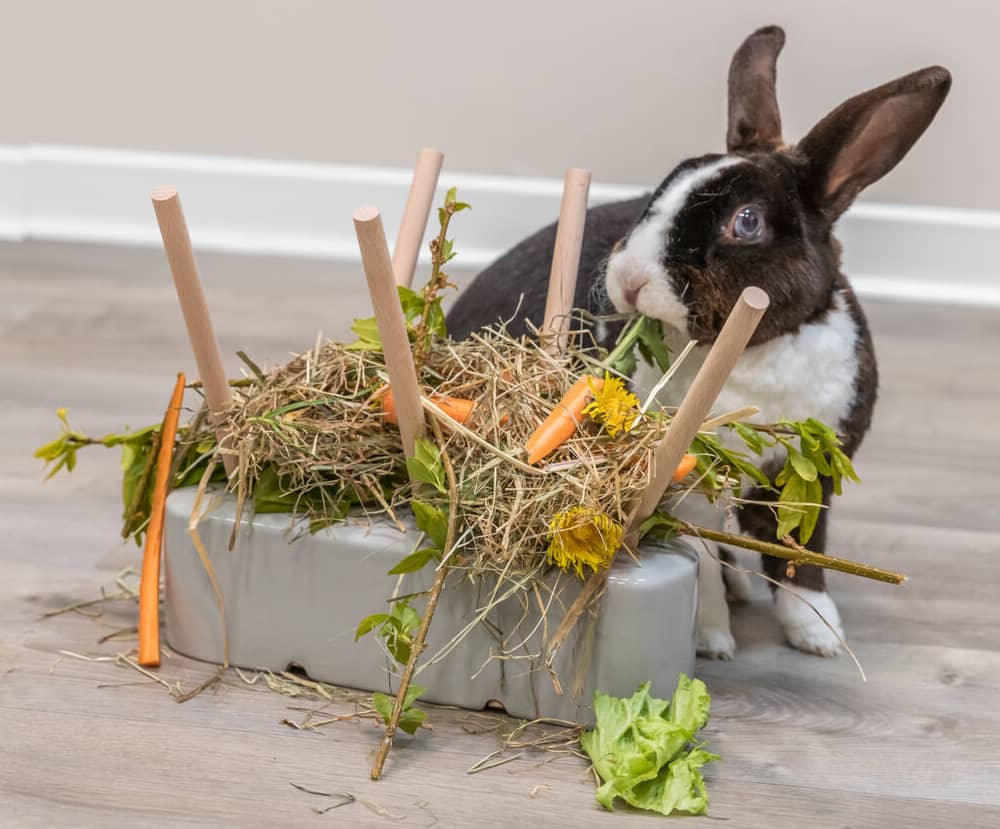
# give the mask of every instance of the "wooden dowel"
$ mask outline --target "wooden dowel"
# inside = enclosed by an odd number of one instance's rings
[[[208,407],[214,422],[232,403],[232,397],[193,253],[189,234],[176,188],[166,185],[152,190],[152,201],[172,276]],[[236,455],[222,454],[222,459],[227,475],[232,475],[237,465]],[[220,430],[216,431],[220,447],[225,445],[226,434]]]
[[[560,353],[567,346],[570,315],[574,301],[583,240],[591,175],[587,170],[571,168],[566,171],[542,329],[543,334],[551,335],[550,350],[554,353]]]
[[[420,391],[413,359],[380,213],[375,206],[365,205],[354,211],[353,217],[364,270],[375,313],[376,320],[395,403],[404,452],[409,459],[413,453],[415,439],[424,435],[426,427],[420,397]]]
[[[653,513],[670,483],[674,472],[682,456],[688,449],[710,411],[737,361],[742,354],[769,304],[769,298],[763,290],[750,286],[743,291],[680,405],[667,431],[654,452],[653,478],[631,513],[629,533],[634,533],[640,523]]]
[[[434,148],[422,148],[418,155],[405,208],[400,225],[392,257],[392,264],[396,284],[409,287],[412,282],[443,160],[443,154]]]

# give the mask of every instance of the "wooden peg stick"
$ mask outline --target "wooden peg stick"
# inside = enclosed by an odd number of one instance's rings
[[[380,214],[376,207],[368,205],[356,209],[353,217],[367,283],[373,305],[395,403],[404,452],[408,458],[413,455],[415,439],[425,434],[425,424],[416,372]]]
[[[434,148],[422,148],[418,155],[408,196],[392,257],[392,263],[396,284],[409,287],[412,282],[443,160],[443,154]]]
[[[751,286],[743,291],[679,407],[667,431],[654,452],[653,478],[631,514],[630,529],[633,533],[640,523],[653,513],[662,498],[683,455],[688,450],[736,363],[743,352],[769,304],[769,298],[763,290]]]
[[[152,190],[152,201],[185,323],[209,410],[214,420],[232,404],[232,397],[194,257],[189,234],[176,188],[166,185]],[[222,454],[222,459],[227,475],[232,475],[238,462],[234,455]],[[217,438],[221,447],[227,435],[217,430]]]
[[[568,342],[569,318],[574,301],[583,240],[591,175],[587,170],[571,168],[566,171],[543,323],[541,331],[552,337],[550,349],[554,354],[564,350]]]

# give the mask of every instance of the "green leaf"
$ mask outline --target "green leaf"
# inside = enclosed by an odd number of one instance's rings
[[[797,505],[806,500],[806,482],[797,476],[791,476],[781,491],[779,498],[777,536],[780,539],[787,535],[800,525],[804,513],[802,507]],[[784,503],[791,503],[796,505],[787,507],[783,506]]]
[[[386,726],[390,722],[394,705],[394,698],[380,692],[375,692],[372,696],[372,705],[382,718]]]
[[[720,759],[718,755],[696,748],[686,754],[681,755],[667,766],[666,773],[636,785],[632,792],[630,803],[634,806],[666,815],[675,812],[697,815],[704,814],[708,806],[707,789],[700,768],[709,762]]]
[[[416,551],[403,559],[396,565],[388,571],[387,575],[396,575],[420,571],[431,559],[436,558],[440,551],[439,548],[427,547]]]
[[[445,201],[445,207],[452,207],[456,204],[457,196],[457,187],[452,187],[446,192]]]
[[[409,604],[407,600],[400,600],[394,603],[391,615],[391,619],[399,624],[400,629],[408,635],[414,634],[420,626],[421,620],[420,616]]]
[[[807,508],[801,519],[801,523],[799,527],[799,542],[804,545],[810,540],[822,509],[821,503],[823,495],[821,481],[815,480],[806,484],[805,500],[815,505]]]
[[[36,449],[33,454],[33,458],[45,460],[48,463],[54,460],[62,453],[66,440],[65,436],[60,436],[54,440]]]
[[[658,367],[660,371],[665,373],[670,368],[670,357],[664,341],[664,334],[661,321],[648,317],[643,317],[643,321],[639,329],[638,338],[639,349],[647,363]]]
[[[259,514],[293,512],[297,499],[297,495],[284,489],[274,467],[268,466],[261,473],[253,489],[253,496],[254,510]]]
[[[420,686],[410,685],[404,698],[403,707],[398,724],[399,729],[409,734],[414,734],[426,718],[426,712],[411,705],[427,689]],[[385,725],[389,724],[395,704],[395,698],[380,692],[375,692],[372,697],[373,707],[382,718]]]
[[[425,305],[425,301],[422,293],[416,291],[406,286],[398,286],[397,290],[403,312],[408,324],[420,318],[423,312]]]
[[[806,481],[816,481],[817,477],[817,468],[813,462],[795,449],[789,448],[788,453],[788,459],[796,473],[800,477]]]
[[[748,459],[745,454],[731,450],[724,446],[717,437],[707,434],[699,434],[693,442],[690,451],[697,456],[696,474],[703,478],[707,485],[715,489],[723,488],[725,481],[720,481],[718,475],[712,473],[713,466],[718,469],[728,468],[731,477],[735,472],[747,477],[762,487],[770,488],[771,482],[767,475]],[[740,495],[741,485],[738,479],[733,488],[734,493]]]
[[[819,475],[825,477],[831,477],[834,473],[829,459],[826,453],[821,448],[814,450],[805,446],[805,442],[803,440],[803,454],[813,462]]]
[[[426,718],[426,712],[418,708],[414,707],[405,709],[401,714],[398,724],[399,729],[410,735],[414,734]]]
[[[408,686],[407,691],[404,697],[404,709],[409,708],[417,698],[426,692],[427,688],[419,685],[412,684]]]
[[[668,514],[662,512],[656,511],[640,525],[639,532],[639,536],[640,540],[649,535],[655,538],[664,540],[672,538],[679,534],[679,522],[674,518]]]
[[[447,532],[448,518],[442,509],[419,499],[413,499],[411,505],[417,526],[421,530],[426,533],[429,539],[440,549],[444,552],[444,546],[447,539]]]
[[[855,482],[860,482],[860,478],[855,471],[851,462],[847,455],[838,449],[832,453],[832,458],[840,472],[844,476]]]
[[[432,485],[443,494],[447,492],[444,467],[438,448],[434,442],[425,438],[418,438],[415,442],[414,455],[406,461],[407,471],[411,478]]]
[[[428,317],[428,330],[430,334],[444,338],[447,336],[446,321],[446,316],[442,307],[442,299],[439,297],[432,301]]]
[[[626,376],[633,376],[637,370],[638,364],[635,354],[635,350],[633,348],[620,356],[616,361],[614,366],[615,370]]]
[[[359,337],[356,341],[346,346],[346,350],[360,350],[381,351],[382,345],[375,317],[360,319],[355,319],[349,329]]]
[[[731,428],[738,434],[741,439],[754,454],[760,455],[764,448],[764,443],[760,432],[759,432],[747,424],[738,422],[731,424]]]
[[[707,809],[708,799],[700,767],[718,757],[692,745],[696,732],[707,723],[711,699],[703,682],[681,674],[671,703],[649,696],[649,683],[644,683],[631,698],[616,698],[598,692],[594,694],[595,729],[582,735],[581,745],[590,758],[602,782],[595,795],[599,803],[610,811],[617,797],[634,807],[655,811],[665,815],[678,811],[701,814]]]
[[[357,641],[363,636],[367,634],[377,627],[381,626],[389,620],[389,615],[384,613],[376,613],[365,618],[359,623],[354,640]]]

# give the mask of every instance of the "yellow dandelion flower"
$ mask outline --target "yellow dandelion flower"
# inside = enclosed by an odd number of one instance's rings
[[[612,438],[620,432],[629,432],[635,423],[638,413],[639,401],[637,397],[627,390],[622,380],[606,372],[603,385],[599,388],[590,387],[595,399],[584,409],[584,413],[601,423]]]
[[[572,567],[580,578],[584,578],[584,569],[587,565],[595,572],[608,566],[620,545],[623,533],[622,526],[604,513],[588,507],[577,506],[556,514],[550,522],[552,535],[547,555],[548,561],[565,571]]]

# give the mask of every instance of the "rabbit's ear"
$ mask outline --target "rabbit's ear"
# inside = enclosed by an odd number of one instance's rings
[[[915,72],[849,99],[820,121],[799,144],[798,148],[806,160],[805,185],[828,218],[832,221],[847,208],[861,190],[887,173],[901,160],[932,121],[950,89],[951,75],[945,68],[934,66]]]
[[[749,36],[735,53],[730,66],[728,86],[728,118],[727,147],[730,152],[772,150],[781,145],[781,122],[775,93],[776,61],[785,41],[784,31],[778,26],[769,26],[758,30]]]

